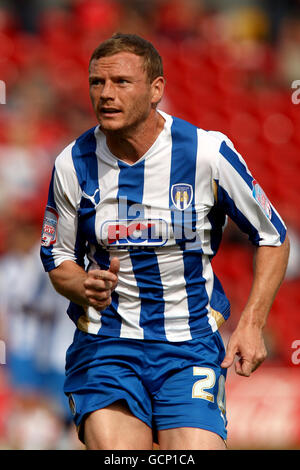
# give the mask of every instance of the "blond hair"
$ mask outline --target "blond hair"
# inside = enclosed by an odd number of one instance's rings
[[[130,52],[144,58],[144,68],[151,84],[156,77],[163,76],[163,66],[161,57],[153,45],[148,41],[135,34],[130,34],[116,33],[110,38],[101,43],[93,52],[90,59],[90,64],[93,60],[97,60],[103,57],[111,56],[121,52]]]

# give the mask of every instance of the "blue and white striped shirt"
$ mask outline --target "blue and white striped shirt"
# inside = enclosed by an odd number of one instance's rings
[[[109,307],[100,313],[90,306],[87,310],[71,302],[67,313],[79,328],[90,333],[127,338],[184,341],[216,331],[220,325],[230,315],[230,306],[222,287],[212,269],[211,260],[219,248],[227,215],[248,235],[253,244],[277,246],[284,241],[286,228],[279,215],[249,171],[243,159],[226,136],[218,132],[202,130],[187,122],[160,111],[165,120],[164,129],[149,150],[132,166],[116,158],[107,147],[105,137],[99,126],[89,130],[64,149],[55,161],[43,227],[41,255],[45,270],[50,271],[66,260],[71,260],[88,269],[98,266],[103,269],[108,269],[111,257],[117,256],[120,260],[119,280]]]

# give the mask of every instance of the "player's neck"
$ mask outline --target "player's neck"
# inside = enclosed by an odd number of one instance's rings
[[[161,114],[154,110],[154,111],[146,120],[131,128],[123,129],[119,131],[105,131],[107,145],[112,154],[126,163],[133,164],[141,158],[149,149],[153,144],[163,129],[165,121]]]

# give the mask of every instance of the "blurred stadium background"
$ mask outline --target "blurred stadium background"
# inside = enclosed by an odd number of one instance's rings
[[[291,254],[287,275],[273,306],[265,332],[269,359],[249,378],[242,378],[229,371],[227,393],[229,449],[300,449],[300,219],[299,215],[300,127],[300,74],[300,2],[279,0],[42,0],[0,0],[0,78],[7,91],[0,98],[0,307],[2,355],[0,369],[0,449],[79,448],[68,413],[57,392],[63,371],[63,355],[73,333],[70,322],[63,323],[65,304],[57,305],[54,292],[47,292],[47,302],[41,301],[43,277],[37,255],[41,224],[53,162],[63,147],[95,123],[88,95],[87,63],[95,46],[116,31],[140,34],[153,42],[163,57],[167,82],[166,94],[160,108],[206,129],[219,130],[230,137],[263,188],[288,225],[291,242]],[[253,248],[230,222],[214,266],[232,303],[232,317],[221,330],[225,343],[234,328],[250,289]]]

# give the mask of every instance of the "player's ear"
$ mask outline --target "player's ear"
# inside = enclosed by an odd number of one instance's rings
[[[165,81],[164,77],[160,76],[156,78],[155,78],[151,84],[151,89],[152,99],[151,101],[153,105],[157,105],[161,100],[163,96],[165,85]]]

